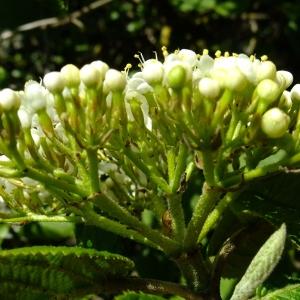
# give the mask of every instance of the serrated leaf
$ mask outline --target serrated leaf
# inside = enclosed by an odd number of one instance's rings
[[[96,285],[101,286],[101,281],[108,280],[112,278],[120,278],[126,276],[132,270],[134,266],[133,262],[125,257],[104,251],[98,251],[91,249],[87,249],[76,247],[60,247],[36,246],[34,247],[29,247],[0,251],[0,299],[8,299],[7,295],[16,300],[31,299],[53,299],[59,297],[63,298],[71,294],[76,294],[80,290],[82,291],[86,289],[88,294],[89,288]]]
[[[288,232],[288,236],[292,242],[298,246],[300,246],[300,213],[299,215],[300,203],[299,199],[300,191],[300,178],[299,174],[281,174],[267,179],[261,182],[252,184],[247,191],[244,192],[232,205],[233,211],[238,214],[246,214],[260,217],[272,223],[273,225],[278,226],[284,222],[287,226]]]
[[[290,285],[278,290],[268,294],[260,299],[261,300],[293,300],[300,299],[300,284],[296,284],[294,285]]]
[[[167,298],[162,298],[164,297],[149,294],[145,294],[141,292],[140,293],[132,292],[126,292],[121,295],[116,296],[114,299],[115,300],[164,300]]]

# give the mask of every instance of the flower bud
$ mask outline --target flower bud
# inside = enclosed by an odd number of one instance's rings
[[[199,90],[201,94],[205,97],[210,99],[214,99],[218,97],[220,93],[220,86],[217,80],[215,80],[211,78],[205,77],[206,78],[202,78],[199,82]]]
[[[61,74],[64,79],[65,83],[67,87],[71,88],[79,86],[80,82],[80,74],[79,70],[75,65],[71,64],[66,64],[61,70]]]
[[[21,109],[18,110],[18,115],[20,123],[23,129],[24,128],[30,128],[31,126],[32,121],[32,117],[30,113],[25,110],[21,108]]]
[[[45,86],[52,94],[61,93],[65,87],[65,84],[64,79],[60,72],[50,72],[45,75],[43,79],[43,82]]]
[[[150,59],[150,60],[145,61],[142,71],[143,78],[151,85],[152,84],[159,83],[162,81],[164,72],[163,64],[160,62],[154,59]]]
[[[281,70],[276,72],[276,77],[277,81],[282,87],[284,89],[288,88],[292,83],[293,81],[293,77],[292,73],[288,72],[288,71]]]
[[[121,72],[114,69],[110,69],[107,72],[106,71],[104,83],[107,90],[108,91],[116,92],[117,91],[123,91],[126,85],[126,79],[125,74],[124,74]]]
[[[197,64],[198,58],[197,60],[197,55],[194,51],[187,49],[182,49],[178,52],[178,56],[180,59],[181,60],[187,63],[193,67]]]
[[[280,109],[275,107],[276,108],[272,108],[263,114],[265,115],[262,116],[261,125],[262,131],[270,138],[279,138],[283,136],[286,132],[289,126],[290,120],[289,116],[281,110]]]
[[[84,85],[89,88],[96,87],[102,80],[102,75],[98,69],[94,66],[90,64],[85,64],[80,70],[80,78]]]
[[[170,70],[167,74],[167,82],[169,86],[170,87],[174,89],[181,89],[184,85],[186,81],[186,75],[187,77],[186,71],[184,67],[178,64],[179,65],[176,65],[172,68]]]
[[[300,103],[300,84],[296,84],[296,86],[295,84],[291,90],[291,97],[293,102],[295,102]]]
[[[98,61],[94,61],[90,64],[94,67],[101,73],[103,78],[104,78],[104,77],[106,73],[109,69],[109,66],[107,64],[100,60],[96,60]]]
[[[272,80],[268,79],[263,79],[257,86],[257,95],[268,105],[272,103],[278,98],[280,91],[280,89],[277,83]]]
[[[224,85],[230,90],[239,92],[243,90],[246,86],[247,84],[247,80],[245,76],[241,73],[239,69],[235,68],[231,68],[227,70],[227,71],[224,75]]]
[[[34,112],[41,110],[45,108],[47,104],[47,97],[49,92],[41,85],[37,82],[33,81],[28,81],[25,85],[24,91],[26,100],[26,104],[28,105],[28,108]]]
[[[257,81],[259,82],[265,79],[275,79],[276,73],[276,67],[274,63],[270,61],[263,61],[259,63],[256,70]]]
[[[20,98],[16,92],[8,88],[6,88],[0,91],[0,107],[5,111],[9,111],[13,109],[18,109],[20,105]]]

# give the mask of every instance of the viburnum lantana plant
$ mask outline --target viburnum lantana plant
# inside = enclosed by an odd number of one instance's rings
[[[136,275],[132,261],[122,256],[78,247],[34,247],[0,251],[0,295],[14,295],[12,299],[79,299],[88,294],[112,295],[127,290],[144,292],[163,296],[176,295],[188,299],[276,299],[286,293],[300,293],[299,281],[267,289],[264,283],[282,258],[287,235],[289,247],[293,252],[299,245],[298,234],[289,234],[289,219],[281,216],[279,209],[272,216],[261,209],[261,204],[267,206],[267,212],[274,212],[273,202],[257,195],[264,183],[281,173],[288,177],[296,171],[300,164],[300,84],[292,85],[293,77],[290,72],[278,70],[268,58],[216,52],[213,58],[205,49],[201,55],[185,48],[169,54],[163,47],[163,62],[157,58],[146,60],[139,54],[140,72],[132,72],[129,65],[122,71],[112,69],[103,61],[95,61],[80,68],[70,64],[65,66],[58,72],[51,72],[45,75],[42,82],[28,81],[22,91],[14,91],[7,88],[0,91],[0,153],[1,196],[3,200],[1,222],[16,223],[39,221],[48,222],[70,222],[92,225],[162,252],[177,265],[182,277],[181,283],[142,278]],[[245,275],[227,276],[230,261],[235,260],[244,243],[252,243],[254,227],[260,234],[254,251],[240,269]],[[198,200],[188,198],[190,188],[196,178],[201,181]],[[234,277],[235,281],[227,290],[223,282],[225,277]],[[141,299],[164,299],[144,294],[134,294]],[[151,214],[151,222],[145,222],[145,211]],[[117,299],[132,299],[129,292]],[[20,295],[20,286],[25,287]]]

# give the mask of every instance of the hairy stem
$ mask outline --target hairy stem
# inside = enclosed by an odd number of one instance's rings
[[[196,205],[191,219],[188,225],[184,241],[184,247],[188,252],[196,248],[197,241],[198,237],[207,218],[213,207],[219,198],[221,194],[221,192],[215,190],[215,189],[208,187],[206,181],[203,186],[202,193]]]

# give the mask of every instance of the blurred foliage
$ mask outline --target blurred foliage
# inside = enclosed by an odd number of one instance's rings
[[[278,66],[294,73],[296,80],[300,79],[300,60],[297,55],[299,37],[300,5],[297,1],[269,0],[244,1],[232,0],[150,0],[120,0],[104,1],[102,6],[91,10],[82,10],[83,7],[100,1],[82,0],[28,0],[24,2],[16,0],[4,1],[0,13],[0,87],[6,86],[21,87],[25,79],[38,78],[48,71],[58,69],[63,65],[71,62],[80,66],[95,59],[106,60],[112,67],[122,68],[128,63],[137,64],[134,54],[141,51],[146,58],[153,57],[156,50],[160,56],[160,46],[165,45],[173,50],[177,48],[188,48],[201,52],[203,48],[209,48],[213,52],[219,49],[258,55],[267,54]],[[50,17],[58,17],[55,26],[39,26],[31,30],[23,31],[17,28],[23,24]],[[67,22],[60,22],[75,11],[85,12],[75,20],[71,19]]]

